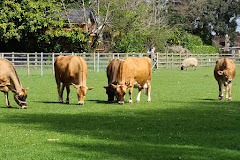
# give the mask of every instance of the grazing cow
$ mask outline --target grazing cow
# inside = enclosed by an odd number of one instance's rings
[[[152,62],[150,58],[146,57],[141,58],[137,58],[129,57],[130,58],[125,58],[121,63],[118,78],[118,84],[116,85],[112,84],[112,85],[115,90],[115,91],[117,98],[119,104],[124,104],[124,100],[127,88],[128,90],[129,88],[129,94],[130,96],[129,103],[133,103],[132,98],[133,87],[139,89],[137,99],[136,101],[139,102],[142,89],[147,89],[148,100],[146,101],[150,102],[151,100],[150,94],[151,88],[151,77],[152,73],[151,72],[151,68]]]
[[[185,67],[187,71],[188,69],[188,67],[193,67],[194,70],[196,70],[196,68],[198,65],[198,60],[195,58],[188,58],[184,60],[182,64],[181,69],[182,71]]]
[[[14,99],[19,106],[21,106],[22,109],[27,109],[26,98],[27,98],[27,94],[26,92],[29,88],[24,89],[20,81],[16,71],[14,67],[8,60],[1,58],[0,59],[0,91],[4,92],[5,97],[6,101],[6,104],[8,108],[12,108],[9,102],[8,97],[8,92],[11,91],[13,92],[14,98]]]
[[[88,87],[86,86],[87,76],[87,65],[84,59],[75,55],[70,55],[68,56],[58,56],[55,61],[54,65],[55,69],[55,79],[57,84],[57,88],[59,97],[59,102],[62,103],[63,101],[63,92],[65,87],[66,87],[67,93],[66,103],[69,104],[70,85],[73,85],[77,90],[78,99],[78,103],[79,105],[83,105],[84,104],[84,100],[87,90],[90,90],[94,88]],[[62,83],[62,87],[60,92],[60,83]]]
[[[222,59],[219,59],[216,61],[216,65],[214,71],[214,76],[217,81],[218,81],[219,89],[219,95],[218,99],[221,100],[222,100],[223,96],[222,84],[223,86],[223,83],[226,88],[226,99],[230,101],[232,100],[231,95],[231,90],[233,79],[235,78],[236,72],[236,68],[234,63],[233,60],[232,60],[226,58]]]
[[[108,86],[103,87],[106,89],[106,93],[108,96],[108,102],[110,102],[114,101],[115,95],[116,97],[114,89],[112,86],[112,84],[117,85],[118,81],[118,77],[119,73],[120,65],[122,61],[121,59],[112,59],[109,61],[109,65],[107,67],[107,72],[108,82]]]

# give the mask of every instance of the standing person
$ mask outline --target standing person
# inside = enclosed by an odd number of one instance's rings
[[[147,52],[149,55],[149,57],[152,61],[152,68],[157,66],[154,65],[156,65],[155,61],[156,63],[156,57],[154,51],[155,53],[155,47],[150,47],[150,48]],[[152,71],[155,72],[155,70]]]
[[[155,47],[150,47],[150,49],[146,52],[149,54],[149,58],[151,58],[151,60],[154,56]]]

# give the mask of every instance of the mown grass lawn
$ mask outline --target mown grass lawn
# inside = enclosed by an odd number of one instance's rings
[[[54,76],[49,69],[44,71],[44,76],[40,76],[40,71],[35,70],[31,71],[32,76],[26,76],[26,71],[18,70],[18,73],[24,87],[30,87],[28,94],[28,110],[19,109],[13,99],[12,95],[10,95],[10,102],[14,108],[10,109],[6,108],[5,100],[2,92],[0,96],[0,159],[7,159],[11,160],[20,159],[49,159],[53,160],[68,159],[153,159],[174,160],[178,159],[191,160],[221,160],[240,159],[240,74],[237,75],[233,83],[232,95],[233,101],[229,102],[225,100],[218,101],[218,87],[213,75],[213,67],[199,68],[195,72],[191,69],[188,71],[181,71],[177,68],[169,69],[159,69],[153,74],[152,81],[152,103],[147,103],[147,96],[143,94],[140,103],[135,103],[131,105],[127,103],[128,95],[125,105],[111,104],[106,103],[107,97],[102,86],[107,84],[106,74],[102,69],[99,73],[89,70],[87,86],[95,88],[88,92],[85,101],[85,105],[81,106],[77,105],[77,99],[76,90],[71,86],[70,105],[57,103],[58,99]],[[134,101],[138,91],[134,90]],[[63,97],[66,98],[66,92]]]

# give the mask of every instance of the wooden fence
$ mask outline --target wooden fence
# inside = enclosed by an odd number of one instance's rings
[[[62,55],[77,55],[82,57],[86,60],[89,69],[98,70],[106,68],[110,59],[115,58],[120,58],[122,59],[126,57],[138,57],[149,56],[145,53],[94,53],[96,54],[90,53],[0,53],[0,57],[5,58],[12,62],[16,68],[20,68],[27,69],[28,76],[30,73],[30,69],[37,69],[41,68],[41,75],[43,75],[43,68],[52,68],[54,74],[54,61],[57,56]],[[155,66],[157,68],[169,68],[180,67],[183,60],[189,57],[194,57],[198,59],[199,63],[199,67],[214,66],[217,59],[227,57],[234,60],[236,65],[240,65],[240,56],[236,55],[208,54],[194,54],[190,55],[174,53],[169,53],[156,53]]]

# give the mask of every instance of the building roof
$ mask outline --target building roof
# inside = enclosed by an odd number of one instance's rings
[[[66,19],[70,18],[69,19],[70,23],[85,23],[84,18],[84,12],[83,8],[78,8],[80,9],[71,9],[67,11],[68,17],[69,18],[67,18],[67,14],[66,16],[65,11],[63,11],[60,13],[64,19]],[[94,15],[93,9],[89,8],[86,8],[86,14],[87,20],[90,19],[92,23],[96,23],[96,19]]]

